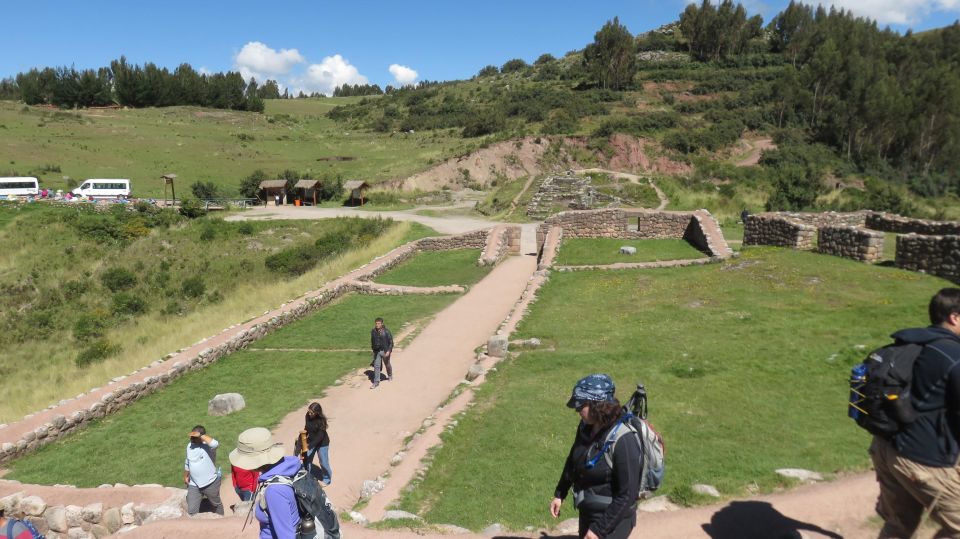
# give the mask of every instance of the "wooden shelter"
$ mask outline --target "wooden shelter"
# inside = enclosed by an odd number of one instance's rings
[[[260,183],[260,191],[263,195],[264,204],[266,205],[271,196],[280,195],[285,195],[286,184],[287,180],[265,180]]]
[[[305,203],[312,195],[312,202],[314,206],[317,204],[317,198],[321,183],[319,180],[311,179],[301,179],[295,184],[294,188],[298,195],[298,199],[302,201],[301,204]]]
[[[173,173],[168,173],[161,176],[161,179],[164,180],[164,206],[168,206],[167,201],[167,187],[169,184],[170,187],[172,202],[174,205],[176,202],[174,181],[177,177],[177,175]]]
[[[349,192],[349,201],[352,206],[358,201],[361,206],[364,204],[364,193],[370,186],[365,181],[359,180],[352,180],[344,183],[343,188]]]

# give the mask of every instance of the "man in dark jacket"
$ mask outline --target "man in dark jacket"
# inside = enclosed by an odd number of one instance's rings
[[[944,288],[932,298],[929,307],[931,327],[902,330],[892,336],[899,341],[924,345],[914,365],[911,390],[914,406],[920,415],[915,421],[906,425],[890,440],[875,436],[870,450],[880,488],[877,511],[885,522],[879,538],[910,538],[919,525],[925,509],[929,507],[932,519],[942,527],[935,537],[960,537],[960,475],[957,468],[960,434],[960,288]]]
[[[382,364],[386,366],[386,380],[393,380],[393,374],[391,362],[391,357],[394,344],[392,334],[384,325],[383,319],[379,317],[375,321],[375,326],[371,331],[371,346],[374,357],[373,362],[373,382],[370,389],[378,387],[380,381]]]

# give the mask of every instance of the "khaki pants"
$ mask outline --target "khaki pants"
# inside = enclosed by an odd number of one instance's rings
[[[900,456],[891,442],[875,436],[870,451],[880,489],[876,510],[886,523],[878,536],[882,539],[907,539],[911,537],[919,525],[925,508],[935,503],[930,514],[931,518],[941,526],[935,538],[960,538],[960,470],[954,467],[937,467],[927,466]]]

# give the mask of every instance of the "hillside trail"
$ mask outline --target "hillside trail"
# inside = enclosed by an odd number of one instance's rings
[[[327,219],[337,217],[361,217],[368,218],[377,217],[388,218],[398,221],[411,221],[420,223],[444,234],[460,234],[490,227],[501,223],[484,219],[479,216],[449,215],[438,217],[419,214],[418,211],[429,210],[439,211],[463,209],[470,206],[463,205],[443,206],[426,206],[413,208],[408,210],[388,211],[373,211],[347,207],[337,208],[282,206],[255,206],[240,213],[227,216],[225,220],[230,221],[253,220],[284,220]]]
[[[742,144],[747,147],[748,152],[734,164],[738,167],[746,167],[758,165],[763,152],[768,149],[775,149],[776,147],[771,138],[764,137],[755,139],[743,139]]]

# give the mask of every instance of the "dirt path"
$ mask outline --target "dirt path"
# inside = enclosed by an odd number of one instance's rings
[[[250,220],[305,219],[324,219],[336,217],[360,217],[371,218],[377,216],[393,219],[397,221],[415,221],[430,227],[442,234],[460,234],[490,227],[498,223],[480,218],[455,215],[441,217],[427,216],[416,213],[424,208],[418,208],[400,211],[371,211],[352,208],[332,208],[300,207],[288,206],[258,206],[237,214],[230,215],[225,219],[229,221]],[[429,209],[442,210],[442,207],[432,207]],[[454,209],[461,208],[455,205]]]
[[[813,539],[818,538],[871,539],[877,535],[879,523],[872,517],[877,488],[871,472],[843,477],[832,482],[803,486],[784,492],[687,509],[657,513],[639,513],[637,526],[630,539]],[[123,535],[132,538],[148,538],[205,537],[210,539],[243,537],[248,538],[256,537],[256,532],[248,529],[241,535],[242,519],[237,516],[221,520],[178,520],[153,523]],[[452,536],[437,532],[398,530],[381,531],[363,528],[349,523],[344,525],[344,536],[353,539],[439,539]],[[502,538],[574,538],[576,533],[538,532],[508,533],[495,536]],[[573,510],[565,506],[560,519],[575,518]],[[918,536],[923,539],[929,539],[934,531],[926,527]],[[464,534],[455,536],[470,539],[489,537],[477,534]],[[545,494],[544,512],[548,501]]]
[[[740,167],[754,166],[758,164],[764,150],[771,149],[776,147],[771,138],[760,138],[758,139],[745,139],[741,142],[748,148],[748,153],[734,164]]]

